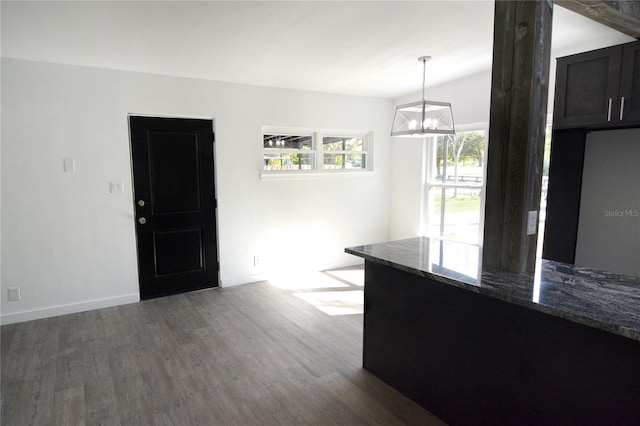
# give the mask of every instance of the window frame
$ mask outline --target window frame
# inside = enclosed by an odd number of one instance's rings
[[[486,173],[487,165],[486,156],[488,151],[489,135],[489,123],[476,123],[464,125],[457,125],[456,133],[484,132],[485,145],[484,150],[484,160],[482,166],[482,183],[461,183],[449,182],[446,178],[442,180],[436,180],[437,143],[439,134],[425,139],[426,152],[424,160],[426,164],[422,195],[420,234],[424,236],[473,244],[479,246],[483,244],[486,185]],[[479,225],[477,241],[471,242],[453,238],[449,238],[443,235],[445,223],[444,219],[446,207],[446,190],[455,188],[462,189],[480,190]],[[430,219],[431,203],[431,192],[441,188],[440,199],[440,224],[437,235],[431,232],[432,226]],[[445,160],[442,175],[446,176],[446,162]]]
[[[319,134],[318,143],[318,154],[322,157],[317,168],[323,172],[359,172],[369,170],[369,155],[367,135],[365,134],[345,134],[341,132],[340,134],[326,133]],[[346,164],[346,154],[358,154],[363,156],[365,167],[355,168],[348,168],[344,167],[339,169],[331,169],[325,168],[324,155],[344,155],[345,157],[344,163]],[[358,151],[338,150],[324,150],[324,138],[340,138],[344,140],[348,139],[359,138],[363,138],[362,150]]]
[[[373,172],[373,132],[353,129],[345,130],[300,128],[269,126],[262,126],[262,167],[260,173],[261,178],[266,179],[279,176],[284,177],[316,176],[350,174],[359,175],[369,172]],[[352,152],[348,151],[323,151],[323,141],[324,137],[351,138],[363,138],[363,151],[353,151],[354,154],[362,154],[365,162],[365,167],[359,168],[324,169],[324,154],[330,154],[345,155]],[[310,169],[286,170],[265,170],[264,160],[267,153],[305,153],[312,154],[314,158],[314,167]],[[284,148],[280,149],[264,148],[264,135],[312,136],[312,150],[300,150]]]
[[[313,172],[317,167],[317,139],[315,134],[309,131],[292,129],[280,129],[284,131],[266,132],[263,127],[262,136],[263,143],[262,145],[263,161],[266,160],[267,154],[278,154],[278,156],[282,154],[310,154],[314,159],[312,169],[301,169],[271,170],[265,169],[266,163],[263,167],[262,173],[304,173]],[[290,148],[264,148],[264,139],[265,135],[284,136],[294,136],[311,137],[311,149],[307,150]]]

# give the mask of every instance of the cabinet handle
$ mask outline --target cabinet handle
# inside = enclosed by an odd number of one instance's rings
[[[611,121],[611,117],[612,103],[612,98],[609,98],[608,102],[608,106],[607,121]]]
[[[624,111],[625,97],[621,97],[620,113],[619,116],[620,121],[622,121],[624,116]]]

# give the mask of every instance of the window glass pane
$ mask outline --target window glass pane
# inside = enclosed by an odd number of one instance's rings
[[[265,134],[263,137],[263,147],[266,149],[278,149],[280,150],[285,149],[289,150],[293,149],[298,150],[313,150],[312,135],[281,135]]]
[[[322,146],[323,151],[364,151],[364,137],[356,137],[352,138],[340,137],[323,137]]]
[[[472,132],[460,132],[453,136],[439,136],[437,139],[437,149],[434,181],[438,182],[459,183],[468,183],[481,184],[483,181],[483,165],[485,150],[485,131],[474,131]],[[445,155],[447,159],[445,164]]]
[[[429,192],[428,197],[427,225],[428,223],[427,235],[439,237],[441,230],[441,200],[443,196],[443,187],[432,187]]]
[[[546,217],[547,193],[548,189],[548,178],[550,159],[550,154],[552,134],[552,125],[548,124],[546,128],[545,137],[545,141],[543,171],[540,206],[537,251],[538,258],[542,256],[542,251],[544,235],[544,232]]]
[[[311,153],[264,153],[264,159],[265,165],[263,170],[313,170],[315,167],[315,156]]]
[[[366,168],[366,154],[346,154],[345,165],[347,169],[361,169]]]
[[[332,169],[362,169],[366,168],[366,154],[323,154],[323,168],[327,170]]]
[[[481,188],[453,188],[433,187],[430,192],[429,225],[429,234],[432,235],[476,244],[479,243],[480,223]],[[444,202],[444,222],[442,219],[442,206]]]

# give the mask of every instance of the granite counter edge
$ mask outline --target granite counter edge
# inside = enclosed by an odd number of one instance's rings
[[[511,296],[499,291],[447,277],[434,273],[380,258],[369,254],[358,251],[356,247],[345,248],[345,252],[362,258],[369,261],[433,280],[482,295],[517,305],[590,327],[603,331],[619,335],[633,340],[640,341],[640,331],[615,324],[606,322],[575,313]]]

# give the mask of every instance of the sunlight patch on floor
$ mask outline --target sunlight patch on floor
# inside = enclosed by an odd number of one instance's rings
[[[364,287],[364,274],[362,269],[339,269],[337,270],[331,270],[325,271],[325,273],[332,276],[360,287]]]
[[[294,293],[295,296],[311,304],[323,312],[329,315],[340,315],[359,314],[363,313],[364,291],[360,290],[349,290],[347,291],[330,291],[314,292]]]
[[[306,290],[332,288],[340,288],[349,287],[349,285],[332,278],[321,272],[301,272],[298,271],[289,273],[283,272],[269,278],[269,283],[281,289],[290,290]]]
[[[320,272],[295,270],[283,271],[270,277],[268,282],[272,285],[281,289],[291,291],[293,295],[305,301],[321,311],[329,315],[339,315],[362,314],[364,302],[364,267],[356,266],[329,270]]]

